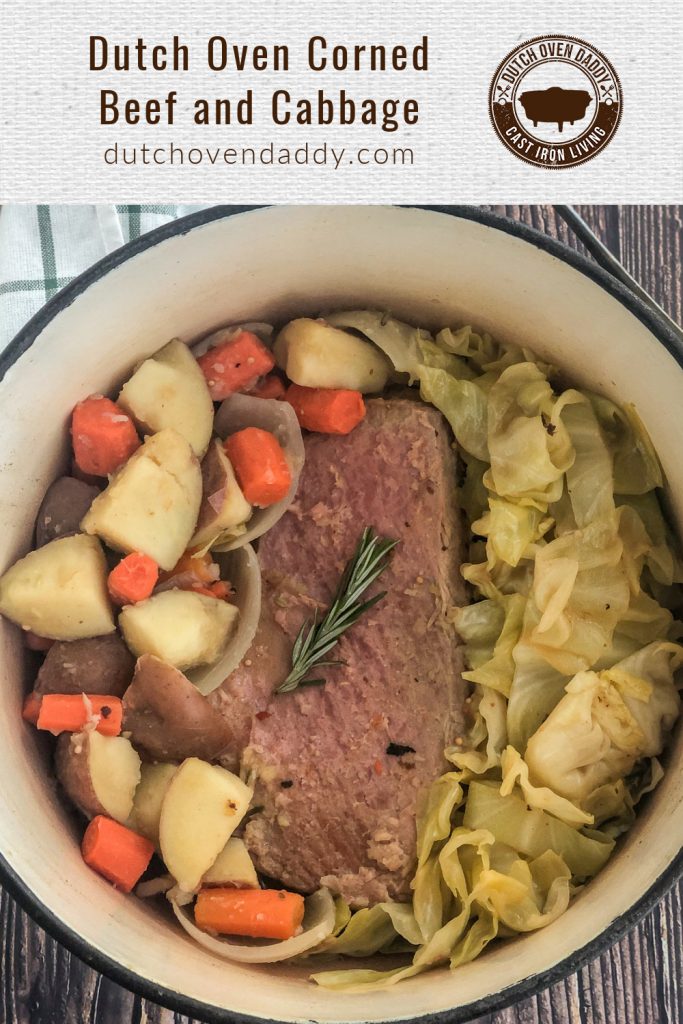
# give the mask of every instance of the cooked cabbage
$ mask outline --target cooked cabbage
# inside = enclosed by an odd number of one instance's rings
[[[536,364],[526,362],[513,365],[504,370],[488,393],[488,445],[490,456],[490,468],[485,477],[489,489],[498,495],[531,504],[544,512],[549,503],[558,500],[562,492],[564,475],[574,462],[574,452],[568,432],[561,418],[562,399],[555,400],[551,386]]]
[[[474,669],[486,663],[493,657],[494,649],[504,627],[506,615],[502,603],[492,600],[483,600],[458,608],[451,608],[449,617],[465,646],[468,663]]]
[[[591,522],[609,517],[615,507],[612,467],[612,457],[599,427],[596,415],[590,403],[579,395],[579,401],[567,405],[563,411],[562,418],[568,432],[575,455],[573,463],[566,472],[567,492],[570,498],[574,521],[577,527],[585,527]]]
[[[510,847],[521,855],[533,859],[550,850],[561,856],[575,879],[591,878],[604,866],[614,846],[613,841],[596,830],[581,830],[569,825],[541,809],[528,807],[525,799],[513,793],[503,796],[496,782],[473,781],[469,787],[464,817],[464,826],[474,830],[485,829],[491,832],[496,841]]]
[[[521,790],[528,807],[546,811],[570,825],[591,825],[595,822],[593,814],[582,810],[546,786],[537,787],[530,782],[528,765],[515,748],[508,746],[503,753],[501,759],[502,782],[500,788],[501,795],[506,796],[512,793],[516,784]]]
[[[659,642],[650,645],[611,668],[598,672],[580,672],[567,685],[565,694],[546,720],[529,740],[525,756],[532,781],[549,788],[581,806],[600,787],[624,778],[641,758],[656,756],[662,751],[665,736],[679,713],[680,699],[673,678],[674,671],[683,661],[683,648],[673,643]]]
[[[510,694],[515,668],[513,652],[521,633],[526,600],[520,593],[502,597],[500,603],[504,618],[503,624],[495,642],[490,658],[475,666],[473,670],[463,673],[464,679],[499,691],[506,696]]]
[[[446,748],[445,757],[458,768],[465,770],[473,775],[482,775],[500,766],[502,754],[507,744],[507,701],[500,692],[483,686],[477,686],[471,700],[476,701],[476,716],[468,740],[468,747],[458,746]]]
[[[445,370],[427,366],[420,366],[417,373],[420,383],[420,395],[423,400],[432,404],[441,411],[448,421],[459,444],[468,454],[479,460],[488,461],[487,434],[487,401],[485,393],[474,381],[455,378]]]
[[[428,342],[433,340],[430,333],[399,321],[383,313],[374,311],[350,311],[330,314],[325,317],[326,322],[334,326],[354,330],[363,335],[371,341],[387,355],[396,372],[408,374],[411,383],[417,380],[419,369],[423,362],[420,342],[425,338]]]
[[[529,738],[546,718],[561,698],[569,677],[553,668],[541,655],[535,645],[521,639],[512,652],[515,668],[507,709],[507,726],[510,744],[523,753]],[[527,601],[525,612],[525,624],[523,628],[528,634],[532,631],[533,623],[538,621],[539,614],[532,601]]]
[[[672,642],[683,635],[675,614],[683,603],[683,563],[656,491],[664,482],[656,454],[635,409],[594,394],[560,386],[554,369],[521,345],[500,344],[468,327],[431,332],[414,328],[378,311],[353,311],[326,316],[329,323],[361,333],[385,352],[396,370],[448,419],[461,451],[464,473],[456,492],[472,534],[462,573],[478,599],[467,607],[450,609],[448,619],[463,641],[466,666],[464,678],[472,683],[468,737],[444,752],[452,768],[431,786],[417,821],[417,866],[410,904],[384,904],[351,914],[344,904],[332,936],[315,951],[351,956],[413,949],[412,962],[391,970],[332,970],[312,975],[317,984],[344,991],[383,989],[441,963],[456,967],[474,958],[495,938],[543,927],[565,912],[575,887],[598,873],[612,853],[616,838],[633,824],[637,802],[662,778],[659,756],[681,707],[674,673],[683,663],[683,648]]]
[[[662,486],[663,480],[658,458],[645,429],[633,405],[627,404],[620,408],[604,396],[586,393],[594,408],[613,458],[613,488],[615,493],[629,495],[641,495]]]

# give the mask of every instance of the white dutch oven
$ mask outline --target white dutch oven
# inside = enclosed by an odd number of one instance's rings
[[[175,336],[190,340],[222,324],[243,320],[276,320],[338,307],[380,307],[424,326],[471,323],[500,337],[524,343],[564,369],[577,383],[636,404],[662,459],[679,528],[683,522],[683,351],[672,333],[620,286],[579,256],[522,226],[470,209],[432,211],[391,208],[312,208],[236,211],[215,208],[156,231],[105,259],[58,295],[27,326],[0,361],[0,571],[28,547],[37,506],[46,487],[64,466],[66,426],[73,405],[85,395],[115,387],[136,362]],[[582,892],[565,915],[548,928],[494,948],[454,974],[439,969],[382,993],[351,995],[329,993],[310,984],[303,968],[249,968],[213,959],[149,905],[118,893],[82,864],[78,833],[49,779],[32,730],[19,724],[24,686],[22,649],[17,630],[4,622],[0,625],[0,668],[3,698],[0,704],[0,863],[4,883],[35,919],[84,960],[130,988],[194,1017],[224,1021],[247,1018],[269,1021],[388,1021],[442,1014],[452,1023],[492,1010],[567,974],[622,934],[664,891],[682,869],[683,807],[680,742],[669,758],[669,771],[634,828],[602,874]]]

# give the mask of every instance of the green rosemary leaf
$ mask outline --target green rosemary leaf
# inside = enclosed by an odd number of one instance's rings
[[[326,681],[321,678],[310,679],[306,677],[313,666],[338,665],[340,661],[321,661],[324,657],[337,643],[342,634],[366,612],[386,595],[386,590],[363,601],[363,595],[371,585],[384,571],[388,564],[388,557],[398,541],[378,537],[371,527],[365,527],[354,553],[344,569],[331,605],[320,622],[317,615],[303,624],[297,635],[292,652],[291,669],[287,677],[277,689],[278,693],[292,692],[299,686],[320,685]]]
[[[312,624],[304,622],[297,636],[292,653],[292,658],[293,662],[298,661],[303,651],[305,650],[312,640],[316,624],[317,617],[317,613]]]

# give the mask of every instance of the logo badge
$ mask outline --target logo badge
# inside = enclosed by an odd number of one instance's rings
[[[516,156],[527,163],[547,169],[561,169],[579,165],[595,157],[608,145],[619,125],[622,108],[621,86],[614,68],[602,52],[583,40],[571,36],[547,35],[528,40],[511,51],[498,66],[492,81],[489,94],[489,112],[494,129],[505,146]]]

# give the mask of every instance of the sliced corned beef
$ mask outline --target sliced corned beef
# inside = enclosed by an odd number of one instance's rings
[[[261,541],[259,552],[265,589],[260,629],[246,660],[224,685],[221,700],[244,750],[244,763],[259,774],[254,804],[264,808],[250,819],[245,838],[259,869],[291,888],[309,892],[324,883],[359,907],[388,898],[407,898],[415,863],[416,813],[420,796],[445,767],[443,748],[463,732],[464,691],[461,648],[445,616],[448,606],[465,601],[460,573],[462,525],[455,498],[457,460],[447,426],[436,409],[408,399],[368,400],[366,418],[348,437],[307,435],[306,462],[294,506]],[[293,640],[302,622],[318,609],[323,613],[366,524],[399,541],[388,568],[373,589],[387,590],[386,597],[349,629],[331,655],[345,664],[314,672],[325,677],[327,685],[302,688],[288,695],[271,694],[288,673]]]

